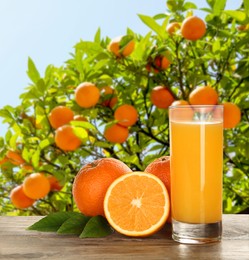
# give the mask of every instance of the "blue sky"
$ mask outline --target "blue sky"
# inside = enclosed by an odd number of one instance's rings
[[[142,23],[136,14],[143,14],[152,16],[166,11],[166,0],[128,0],[124,1],[112,0],[23,0],[0,0],[0,32],[1,36],[0,47],[0,88],[1,92],[0,105],[0,109],[6,105],[16,106],[20,104],[19,96],[30,82],[26,74],[28,57],[32,58],[41,74],[49,64],[60,66],[70,57],[69,53],[73,50],[73,46],[81,39],[86,40],[92,40],[99,26],[103,37],[108,36],[111,38],[125,33],[128,26],[134,31],[143,35],[148,32],[148,28]],[[241,1],[227,0],[227,9],[233,9],[238,7]],[[3,136],[7,129],[0,117],[0,136]],[[205,7],[205,0],[191,0],[200,7]]]

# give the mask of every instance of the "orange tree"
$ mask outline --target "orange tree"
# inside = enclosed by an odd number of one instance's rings
[[[81,41],[76,44],[71,58],[60,67],[48,66],[43,77],[38,71],[33,61],[29,59],[27,72],[31,82],[20,97],[21,101],[17,107],[6,106],[0,110],[0,115],[9,126],[5,136],[0,139],[1,149],[0,154],[1,174],[0,201],[1,213],[24,214],[46,214],[53,211],[76,209],[72,197],[72,183],[76,174],[85,163],[95,159],[106,157],[118,158],[127,164],[132,170],[143,170],[153,159],[169,154],[169,137],[168,106],[174,101],[179,100],[178,104],[185,104],[190,101],[189,97],[199,87],[209,86],[203,91],[197,91],[196,100],[201,92],[206,93],[200,102],[233,103],[225,106],[231,110],[226,111],[224,120],[228,121],[229,128],[224,129],[224,213],[236,213],[249,209],[249,82],[248,61],[249,39],[249,8],[246,0],[239,10],[224,10],[226,0],[208,0],[208,8],[203,9],[205,17],[201,19],[194,17],[197,7],[190,2],[168,0],[166,4],[167,12],[151,17],[144,15],[138,17],[152,30],[144,36],[127,29],[126,35],[112,40],[107,37],[102,37],[100,28],[96,33],[93,41]],[[19,185],[23,185],[24,180],[34,172],[43,173],[47,177],[55,177],[59,188],[51,190],[45,197],[38,199],[28,208],[16,209],[10,201],[11,190]],[[61,124],[55,127],[51,123],[51,112],[57,107],[61,107],[67,111],[72,111],[69,118],[53,118]],[[125,104],[127,109],[122,112],[120,125],[116,110]],[[214,99],[208,97],[211,88]],[[66,117],[66,113],[61,112],[60,117]]]

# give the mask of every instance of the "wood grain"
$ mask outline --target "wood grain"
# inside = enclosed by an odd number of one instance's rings
[[[27,231],[26,228],[42,217],[0,217],[0,259],[97,259],[116,259],[120,260],[125,259],[203,259],[249,259],[249,215],[223,215],[223,238],[221,242],[212,244],[200,245],[187,245],[174,242],[171,238],[171,227],[168,225],[158,233],[150,237],[141,239],[139,238],[131,238],[115,233],[107,237],[103,238],[80,239],[76,236],[64,235],[60,235],[53,233],[44,233],[33,231]]]

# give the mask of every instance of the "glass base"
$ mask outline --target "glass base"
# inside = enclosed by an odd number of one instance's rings
[[[176,241],[180,243],[191,244],[201,244],[217,242],[221,240],[222,232],[222,223],[221,221],[219,222],[207,224],[192,224],[180,222],[173,219],[172,220],[172,238]]]

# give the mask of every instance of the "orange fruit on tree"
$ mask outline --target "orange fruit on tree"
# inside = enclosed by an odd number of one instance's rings
[[[230,102],[225,102],[221,105],[223,105],[223,127],[227,129],[229,129],[235,127],[240,122],[241,118],[241,111],[239,107],[235,104]]]
[[[8,150],[6,154],[6,156],[12,164],[16,165],[20,165],[24,163],[25,163],[25,161],[22,157],[19,151]]]
[[[80,107],[85,108],[89,108],[94,106],[98,103],[100,96],[100,91],[96,85],[92,83],[88,82],[83,82],[76,88],[75,93],[75,98],[76,102]]]
[[[135,45],[135,41],[132,39],[128,39],[128,41],[127,41],[123,38],[127,36],[120,36],[111,40],[111,41],[108,46],[108,50],[112,52],[116,57],[124,57],[128,56],[134,51]],[[124,40],[124,42],[121,41]]]
[[[150,96],[151,101],[156,107],[165,109],[169,107],[172,103],[174,100],[174,98],[170,91],[166,88],[168,87],[161,86],[157,86],[152,89]]]
[[[127,127],[134,125],[137,122],[138,118],[138,113],[135,107],[131,105],[127,104],[124,104],[120,106],[115,110],[114,115],[115,120],[117,120],[119,125],[121,125]]]
[[[91,216],[95,216],[100,215],[104,216],[104,212],[103,203],[105,194],[107,189],[114,180],[123,174],[131,172],[131,169],[125,164],[119,160],[112,158],[103,158],[94,161],[83,166],[78,173],[74,179],[72,193],[73,191],[73,197],[78,208],[84,215]]]
[[[49,193],[50,189],[50,185],[49,181],[45,175],[41,173],[32,173],[24,179],[23,184],[23,190],[26,196],[32,199],[39,199],[43,198]]]
[[[249,24],[245,24],[237,26],[237,30],[240,31],[245,31],[249,29]]]
[[[50,123],[53,128],[56,129],[61,126],[67,124],[72,120],[73,120],[74,114],[74,113],[69,107],[63,106],[58,106],[54,108],[53,108],[50,113],[48,117]]]
[[[185,39],[194,41],[199,39],[203,37],[205,35],[206,31],[206,25],[204,21],[200,18],[196,16],[191,16],[186,18],[185,18],[181,26],[181,33],[182,35]]]
[[[114,124],[110,126],[107,126],[104,131],[104,136],[109,142],[118,143],[122,143],[126,141],[129,135],[129,131],[128,128],[118,124]]]
[[[153,61],[150,57],[148,64],[146,66],[147,71],[157,73],[160,71],[165,70],[169,67],[171,63],[169,59],[166,56],[162,55],[157,55]]]
[[[107,190],[104,201],[104,209],[105,215],[109,223],[115,230],[124,235],[136,237],[145,237],[153,234],[162,228],[168,218],[170,207],[170,201],[169,196],[164,184],[159,178],[152,174],[143,172],[134,172],[130,174],[125,174],[116,179],[109,187]]]
[[[169,198],[171,189],[170,184],[170,156],[163,156],[161,157],[156,159],[152,162],[145,168],[145,172],[147,172],[156,175],[164,184],[168,192]],[[168,222],[171,222],[171,214],[169,214]]]
[[[101,88],[101,94],[103,98],[102,106],[103,105],[107,107],[113,108],[116,104],[118,100],[117,95],[116,97],[115,91],[112,87],[108,86],[106,86]]]
[[[154,61],[154,67],[159,70],[164,70],[168,68],[169,67],[171,62],[170,62],[166,56],[162,55],[158,55],[158,57],[157,55]]]
[[[12,203],[16,208],[23,209],[27,208],[33,205],[34,203],[36,201],[26,196],[23,190],[23,185],[18,185],[20,186],[17,186],[11,190],[10,197]]]
[[[60,191],[62,188],[62,186],[58,180],[55,176],[50,175],[50,176],[47,177],[48,180],[50,184],[50,190],[53,191]]]
[[[184,100],[178,100],[174,101],[171,105],[172,106],[176,106],[189,105],[188,101]]]
[[[74,121],[80,121],[87,122],[88,121],[87,118],[81,115],[75,115],[73,118]]]
[[[177,32],[175,31],[178,31],[181,27],[179,23],[177,22],[172,22],[168,24],[166,28],[166,30],[171,36]]]
[[[74,132],[74,127],[70,125],[65,125],[58,128],[55,133],[55,142],[57,146],[58,147],[63,150],[66,151],[73,151],[79,148],[81,144],[81,141],[79,137],[78,138]]]
[[[219,98],[218,94],[216,90],[210,86],[201,86],[196,88],[190,93],[189,98],[189,103],[192,105],[216,105],[218,102],[218,98]]]
[[[28,172],[32,172],[34,169],[32,165],[25,163],[23,164],[21,164],[21,168],[25,171]]]
[[[156,74],[159,73],[159,70],[154,67],[152,63],[150,63],[146,64],[146,67],[145,67],[148,72],[152,72]]]

